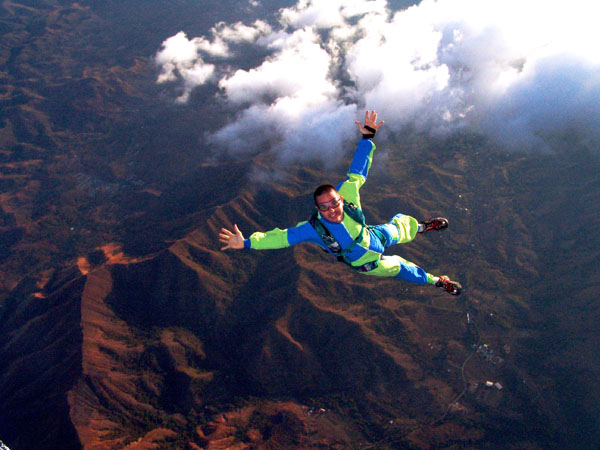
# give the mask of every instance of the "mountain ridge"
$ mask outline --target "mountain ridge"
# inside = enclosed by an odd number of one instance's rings
[[[390,249],[435,274],[446,273],[462,282],[465,292],[456,299],[437,289],[355,274],[317,248],[306,245],[269,252],[220,252],[217,237],[219,228],[237,223],[245,233],[293,225],[310,217],[312,189],[322,182],[341,182],[351,158],[352,141],[342,159],[328,165],[284,163],[263,148],[244,155],[220,154],[203,135],[233,118],[235,111],[224,111],[215,88],[195,91],[188,105],[175,105],[170,91],[157,86],[152,53],[181,26],[206,36],[219,14],[216,8],[204,12],[199,2],[154,3],[146,9],[134,1],[72,5],[46,0],[3,3],[0,54],[7,68],[0,76],[0,436],[11,449],[130,448],[339,448],[553,448],[598,446],[599,336],[597,300],[600,250],[592,237],[600,198],[600,172],[594,148],[572,148],[566,135],[555,154],[507,152],[478,135],[458,134],[441,140],[409,131],[402,137],[380,133],[369,179],[361,191],[368,223],[383,223],[399,211],[420,219],[441,215],[450,218],[449,230],[420,236],[412,243]],[[236,7],[225,12],[236,18]]]

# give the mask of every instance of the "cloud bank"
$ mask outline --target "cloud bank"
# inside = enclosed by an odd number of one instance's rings
[[[209,35],[190,39],[182,32],[165,40],[155,59],[161,70],[157,82],[179,84],[182,94],[175,100],[186,103],[194,87],[213,82],[229,106],[239,111],[235,120],[214,133],[210,139],[233,152],[272,149],[284,160],[337,158],[347,140],[356,138],[355,121],[366,107],[380,111],[388,129],[399,132],[407,127],[440,136],[463,130],[487,134],[502,146],[518,149],[548,149],[566,133],[593,147],[600,137],[600,53],[594,47],[600,40],[600,32],[593,21],[597,14],[594,2],[576,0],[569,2],[528,0],[427,0],[401,11],[391,11],[386,0],[300,0],[294,7],[280,9],[276,27],[259,20],[250,25],[218,23]],[[237,49],[243,44],[259,49],[268,55],[252,68],[235,67]]]

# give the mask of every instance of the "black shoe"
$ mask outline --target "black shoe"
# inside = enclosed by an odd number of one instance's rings
[[[444,290],[452,295],[460,295],[462,288],[461,284],[457,282],[450,280],[448,276],[441,275],[438,280],[435,284],[435,286],[440,288]]]
[[[423,226],[421,231],[418,233],[424,233],[432,231],[440,231],[448,227],[448,219],[439,217],[437,218],[431,218],[426,221],[420,222]]]

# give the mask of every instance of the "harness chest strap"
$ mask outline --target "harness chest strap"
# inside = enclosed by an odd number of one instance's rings
[[[366,225],[364,214],[361,209],[352,203],[344,203],[344,213],[349,215],[352,219],[361,224],[361,229],[357,237],[346,249],[342,249],[340,244],[325,226],[318,218],[318,213],[315,211],[309,220],[309,222],[322,239],[329,253],[336,257],[338,261],[343,262],[355,270],[362,272],[367,272],[376,268],[379,261],[373,261],[360,266],[354,266],[347,260],[346,255],[359,243],[363,241],[363,232]],[[377,230],[373,230],[380,239],[383,237]]]

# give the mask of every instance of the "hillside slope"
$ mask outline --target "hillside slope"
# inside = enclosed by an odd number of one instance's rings
[[[520,206],[531,198],[512,202],[520,187],[509,182],[516,171],[528,170],[520,160],[508,160],[496,169],[464,160],[457,154],[442,167],[414,159],[411,164],[429,171],[427,186],[412,175],[406,159],[391,155],[386,163],[389,170],[404,174],[402,183],[420,192],[420,200],[398,197],[375,166],[373,189],[365,188],[367,213],[374,222],[385,215],[394,201],[416,215],[430,207],[435,214],[437,202],[449,206],[452,228],[446,232],[424,236],[396,251],[438,273],[438,266],[457,274],[466,287],[464,296],[453,298],[436,289],[365,277],[351,272],[314,247],[305,246],[269,252],[220,253],[214,240],[219,226],[236,221],[244,229],[257,228],[261,218],[275,227],[301,215],[306,197],[296,198],[288,189],[247,190],[221,206],[208,208],[200,226],[161,251],[136,258],[125,256],[113,246],[104,246],[100,264],[79,260],[79,265],[31,288],[35,291],[25,303],[15,294],[2,311],[5,327],[1,356],[8,370],[2,370],[2,398],[9,399],[3,420],[42,421],[39,434],[16,427],[1,430],[4,439],[32,449],[35,442],[78,442],[85,448],[183,448],[249,448],[253,445],[284,445],[304,449],[318,444],[339,448],[446,447],[456,443],[493,446],[544,445],[570,436],[561,428],[566,416],[553,405],[568,403],[552,376],[535,355],[537,346],[551,335],[545,325],[556,309],[545,307],[532,280],[543,282],[548,273],[538,273],[543,249],[522,220]],[[486,174],[473,180],[494,180],[495,198],[463,174],[486,170]],[[36,408],[40,376],[44,382],[45,408]],[[593,405],[581,405],[580,414],[593,419]],[[289,205],[267,219],[270,204]],[[37,369],[23,379],[22,367],[27,361]],[[48,409],[59,412],[50,423],[41,418]],[[34,343],[42,343],[39,350],[26,351]],[[502,208],[502,217],[488,213]],[[485,387],[489,380],[503,387]]]

